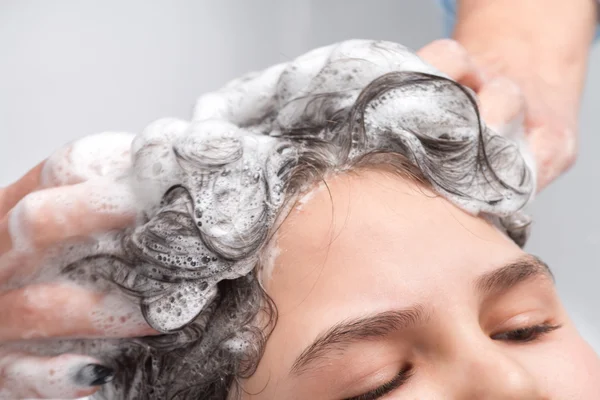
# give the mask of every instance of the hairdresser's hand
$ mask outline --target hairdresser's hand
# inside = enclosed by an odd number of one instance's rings
[[[0,189],[0,399],[33,398],[78,398],[95,392],[99,386],[112,378],[112,369],[103,366],[100,360],[87,356],[68,354],[55,357],[40,357],[10,350],[10,342],[33,339],[67,337],[118,337],[141,336],[153,333],[133,305],[121,304],[107,294],[89,291],[74,285],[55,283],[25,285],[21,284],[45,267],[43,261],[46,251],[70,239],[87,237],[92,234],[125,227],[134,221],[135,210],[126,186],[120,186],[115,178],[129,168],[131,136],[123,134],[105,134],[86,138],[65,147],[10,186]]]
[[[470,51],[461,44],[453,40],[439,40],[425,47],[418,53],[421,57],[458,82],[473,89],[478,95],[482,117],[488,126],[497,132],[506,135],[522,129],[535,158],[537,169],[537,190],[541,190],[569,168],[575,162],[577,143],[577,117],[579,105],[578,100],[573,94],[574,86],[560,84],[561,78],[552,79],[537,73],[536,69],[516,61],[513,54],[503,56],[487,46],[485,52],[478,53]]]
[[[498,77],[491,79],[487,79],[483,69],[476,62],[472,55],[458,42],[448,39],[443,39],[432,42],[417,52],[420,57],[457,82],[474,90],[477,94],[481,114],[487,126],[491,128],[496,132],[506,136],[513,135],[517,132],[523,133],[523,124],[526,110],[523,95],[519,86],[508,78]]]
[[[515,122],[523,125],[526,137],[535,158],[537,170],[537,190],[540,191],[557,178],[574,164],[577,155],[579,99],[572,96],[572,88],[562,86],[559,82],[561,78],[549,79],[536,73],[535,69],[515,63],[507,55],[495,54],[491,52],[482,54],[470,53],[475,65],[485,76],[484,90],[478,92],[482,116],[485,122],[494,130],[502,132],[504,127],[513,125]]]
[[[487,121],[504,104],[516,110],[514,103],[523,106],[525,131],[536,160],[538,171],[538,190],[542,189],[570,167],[575,160],[577,153],[577,123],[582,89],[585,80],[587,61],[596,23],[597,9],[596,1],[586,0],[503,0],[458,0],[457,22],[453,36],[467,51],[476,67],[483,73],[487,82],[502,78],[495,83],[497,92],[504,92],[510,96],[497,99],[493,96],[481,99]],[[502,89],[508,79],[515,83],[512,88]]]

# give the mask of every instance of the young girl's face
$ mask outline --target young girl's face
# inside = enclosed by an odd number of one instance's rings
[[[242,384],[243,399],[293,399],[340,400],[411,399],[428,400],[451,399],[597,399],[600,394],[600,360],[579,335],[559,300],[550,270],[542,261],[525,253],[493,226],[482,219],[467,214],[445,200],[401,178],[378,172],[337,176],[309,194],[284,222],[274,241],[271,253],[275,258],[260,271],[264,286],[278,308],[278,320],[256,373]]]

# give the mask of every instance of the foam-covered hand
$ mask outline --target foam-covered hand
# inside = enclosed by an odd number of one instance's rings
[[[90,237],[94,234],[124,227],[134,222],[136,211],[126,185],[117,180],[130,165],[130,149],[133,135],[118,133],[106,133],[87,137],[64,147],[12,185],[0,189],[0,399],[29,398],[78,398],[95,392],[98,386],[111,380],[113,371],[96,358],[77,354],[49,355],[45,357],[23,350],[23,344],[37,340],[67,337],[116,337],[139,336],[153,332],[147,325],[134,305],[123,304],[103,292],[89,290],[71,283],[51,282],[33,278],[49,273],[47,260],[53,249],[72,240]],[[13,345],[20,341],[18,349]]]
[[[524,125],[526,109],[521,88],[510,79],[499,76],[489,80],[485,72],[466,49],[459,43],[450,39],[441,39],[433,42],[422,48],[417,54],[424,60],[459,83],[470,88],[476,92],[479,103],[481,116],[487,126],[497,133],[516,141],[523,141],[522,145],[530,148],[536,161],[539,161],[539,153],[545,148],[543,143],[539,143],[539,138],[526,130]],[[547,177],[538,178],[538,190],[541,189],[540,183],[547,183]],[[538,174],[546,172],[541,170],[537,164]]]

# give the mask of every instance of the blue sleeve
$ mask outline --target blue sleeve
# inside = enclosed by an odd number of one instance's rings
[[[456,19],[456,0],[438,0],[441,6],[444,11],[444,32],[445,36],[450,37],[452,33]],[[596,40],[600,39],[600,25],[598,25],[596,30],[596,34],[595,38]]]
[[[444,35],[449,38],[452,34],[456,19],[456,0],[438,0],[438,1],[442,8],[444,12]]]

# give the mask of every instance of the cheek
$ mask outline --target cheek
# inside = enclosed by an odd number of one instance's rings
[[[552,343],[544,352],[544,356],[525,361],[532,366],[532,373],[538,376],[549,398],[566,399],[591,400],[597,399],[600,392],[600,359],[594,351],[573,328],[569,328],[556,343]]]

